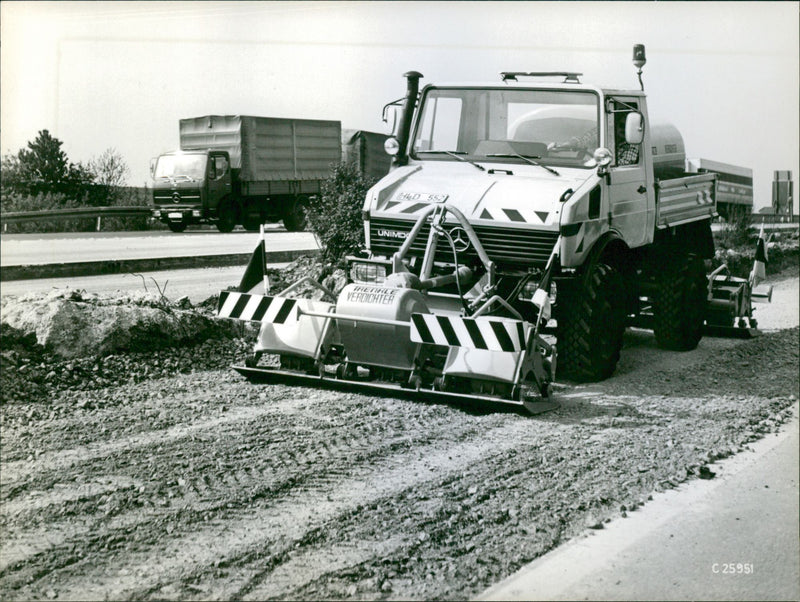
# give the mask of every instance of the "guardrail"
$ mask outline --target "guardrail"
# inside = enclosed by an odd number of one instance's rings
[[[0,222],[5,230],[8,223],[85,218],[93,218],[97,219],[96,230],[100,231],[102,217],[147,217],[151,215],[154,207],[150,206],[114,206],[110,207],[76,208],[39,211],[5,212],[0,214]],[[800,224],[800,215],[783,215],[754,213],[750,215],[751,225],[770,224]]]
[[[751,224],[760,224],[762,223],[767,224],[800,224],[800,215],[766,214],[755,213],[750,215]]]
[[[102,217],[147,217],[152,215],[153,207],[147,206],[114,206],[110,207],[75,208],[39,211],[0,212],[0,221],[5,231],[7,223],[14,223],[84,218],[93,218],[97,219],[96,230],[100,232]]]

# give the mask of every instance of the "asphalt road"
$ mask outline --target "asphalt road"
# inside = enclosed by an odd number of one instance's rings
[[[175,300],[187,295],[192,303],[198,303],[228,287],[239,284],[245,268],[245,264],[238,266],[167,270],[117,274],[96,276],[47,278],[3,282],[0,292],[3,296],[19,296],[31,293],[46,293],[53,289],[72,288],[98,294],[109,294],[119,291],[131,293],[137,291],[156,292],[160,289],[167,298]],[[279,268],[287,264],[270,264],[270,267]]]
[[[198,230],[177,234],[166,231],[77,233],[5,234],[0,238],[0,266],[40,265],[113,260],[133,260],[172,257],[186,257],[251,253],[257,244],[258,233],[240,231],[224,234],[213,231]],[[266,245],[267,252],[303,249],[317,249],[318,245],[310,232],[289,233],[278,225],[270,225],[267,230]]]
[[[603,530],[580,536],[539,559],[486,592],[480,599],[491,600],[794,600],[800,599],[800,529],[798,525],[798,450],[800,443],[796,403],[793,418],[781,432],[751,444],[750,450],[711,466],[714,479],[692,481],[676,489],[661,494],[639,511],[614,521]]]

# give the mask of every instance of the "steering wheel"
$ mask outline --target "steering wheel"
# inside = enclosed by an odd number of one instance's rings
[[[548,152],[554,152],[568,151],[579,153],[581,153],[580,159],[593,157],[593,153],[589,151],[586,147],[567,142],[565,143],[551,143],[548,147]]]

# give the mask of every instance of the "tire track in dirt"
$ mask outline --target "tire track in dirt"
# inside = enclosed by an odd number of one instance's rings
[[[137,434],[112,441],[43,453],[34,460],[20,460],[3,463],[0,478],[0,487],[6,487],[19,481],[40,473],[65,471],[75,465],[118,452],[146,447],[159,443],[186,438],[196,433],[239,422],[251,420],[272,413],[278,413],[286,407],[296,404],[300,400],[290,400],[285,402],[258,406],[246,406],[233,409],[222,415],[198,422],[177,425],[166,429]]]
[[[126,555],[122,561],[111,560],[102,567],[77,576],[60,580],[58,597],[92,599],[141,597],[153,594],[159,597],[158,588],[196,574],[201,575],[216,564],[233,564],[257,550],[268,550],[271,556],[286,552],[311,529],[318,528],[342,513],[391,495],[417,484],[437,479],[446,474],[460,470],[490,453],[498,453],[517,445],[529,435],[530,421],[518,417],[509,424],[500,424],[455,445],[449,440],[441,440],[391,456],[353,469],[359,474],[338,482],[334,488],[327,483],[301,491],[290,490],[287,496],[273,504],[265,504],[226,520],[198,526],[192,532],[173,537],[157,550],[149,548]],[[260,582],[241,585],[236,579],[229,589],[216,579],[219,598],[235,598],[255,588]],[[123,568],[129,574],[121,575]]]
[[[266,443],[259,458],[249,465],[220,470],[200,466],[195,477],[179,477],[166,483],[156,483],[162,500],[173,508],[190,508],[196,513],[216,511],[232,502],[240,504],[279,492],[287,487],[294,487],[301,493],[307,486],[304,482],[308,467],[318,469],[334,463],[330,470],[317,478],[325,483],[333,483],[347,474],[347,466],[398,445],[412,445],[420,441],[405,434],[403,428],[411,427],[416,434],[423,431],[421,420],[391,421],[372,421],[359,419],[360,411],[354,411],[356,422],[346,432],[339,428],[317,429],[312,440],[298,441],[289,436],[280,437],[276,444]],[[238,455],[243,438],[261,441],[274,423],[265,413],[248,406],[233,415],[226,415],[227,421],[212,420],[167,430],[173,434],[185,435],[201,427],[217,427],[214,441],[187,442],[197,448],[188,447],[184,437],[172,437],[164,445],[164,430],[134,437],[135,448],[123,446],[120,440],[107,447],[105,456],[114,470],[121,470],[123,462],[138,468],[136,455],[145,460],[153,455],[152,445],[158,445],[158,455],[176,460],[180,457],[202,456],[204,449],[212,453],[215,445],[223,445],[227,463],[240,462]],[[100,530],[110,536],[135,528],[144,528],[149,521],[164,518],[165,510],[157,508],[151,511],[138,509],[107,519],[102,515],[80,521],[55,519],[46,538],[40,528],[17,531],[6,526],[5,543],[0,569],[1,573],[47,553],[54,556],[60,550],[65,554],[82,539]],[[105,493],[103,488],[88,489],[84,484],[56,483],[50,491],[32,491],[4,505],[8,514],[26,514],[28,519],[47,506],[61,506],[71,500],[91,501],[90,493],[97,497]],[[304,411],[294,400],[270,406],[269,411],[278,408],[291,415]],[[98,457],[86,455],[80,471],[95,475],[103,472],[105,465],[93,466],[89,463]],[[442,413],[425,421],[425,428],[434,429],[449,421]],[[120,478],[134,479],[138,486],[150,480],[147,468],[138,473]],[[115,495],[136,494],[136,487],[112,488]],[[315,416],[323,425],[331,421],[331,416]],[[232,448],[226,442],[240,439],[240,445]],[[113,477],[107,475],[93,478],[107,481]],[[345,397],[339,400],[345,408],[348,404]],[[243,432],[243,421],[252,432]],[[346,413],[342,406],[338,406],[338,414]],[[313,407],[304,410],[313,414]]]

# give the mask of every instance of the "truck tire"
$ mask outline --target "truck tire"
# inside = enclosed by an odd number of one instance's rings
[[[653,296],[653,326],[656,339],[659,346],[666,349],[680,351],[688,351],[696,348],[701,338],[707,309],[707,278],[702,260],[694,256],[685,256],[666,265],[657,278],[657,289]]]
[[[243,222],[243,226],[247,231],[254,232],[258,232],[263,222],[260,216],[256,215],[249,214],[244,217]]]
[[[218,220],[216,225],[218,230],[223,233],[229,233],[235,228],[237,220],[234,210],[230,203],[224,203],[219,206],[218,211]]]
[[[624,280],[620,272],[608,264],[597,264],[579,280],[559,282],[557,286],[556,316],[557,323],[558,375],[573,380],[583,382],[602,380],[612,375],[619,360],[625,326],[625,307]]]
[[[296,232],[305,230],[307,223],[305,203],[303,199],[297,198],[290,203],[283,217],[283,223],[287,231]]]
[[[187,223],[182,221],[183,222],[177,222],[169,221],[167,223],[169,230],[175,233],[181,233],[185,231],[187,227]]]

